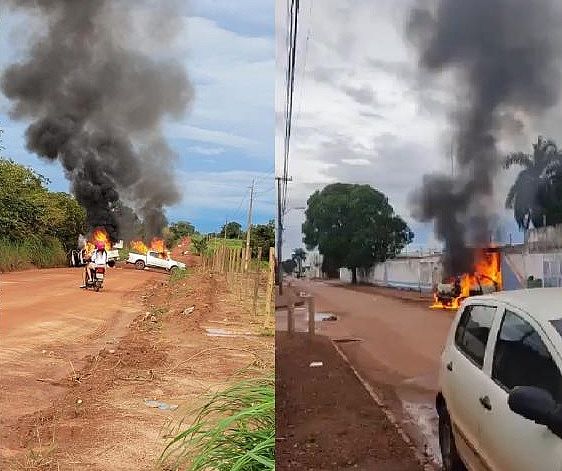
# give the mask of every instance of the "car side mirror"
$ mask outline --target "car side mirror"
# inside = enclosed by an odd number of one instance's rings
[[[529,386],[516,386],[510,393],[508,397],[508,405],[511,410],[517,414],[540,425],[545,425],[554,433],[562,438],[562,406],[558,405],[550,393],[540,388]]]

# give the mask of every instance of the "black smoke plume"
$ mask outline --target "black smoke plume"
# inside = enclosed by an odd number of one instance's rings
[[[455,73],[458,89],[464,92],[466,99],[457,105],[451,119],[455,134],[455,176],[439,175],[425,175],[421,188],[412,195],[413,214],[419,221],[428,222],[433,221],[437,237],[444,242],[446,254],[445,268],[449,275],[470,271],[472,258],[467,246],[486,243],[493,228],[493,209],[490,200],[501,160],[497,146],[498,136],[503,127],[504,120],[516,121],[515,112],[531,117],[538,115],[557,103],[560,86],[558,44],[561,15],[557,0],[439,0],[429,5],[418,0],[411,10],[406,34],[418,50],[421,70],[428,72],[441,72],[447,69]]]
[[[165,223],[164,207],[178,202],[181,196],[173,177],[174,155],[163,140],[161,126],[164,118],[181,118],[192,97],[192,89],[185,70],[176,63],[155,59],[139,51],[131,38],[134,30],[133,11],[143,2],[120,0],[0,0],[0,5],[23,10],[41,19],[45,27],[44,34],[35,35],[24,60],[5,69],[1,79],[2,92],[12,101],[11,114],[13,118],[31,121],[26,133],[28,149],[44,159],[61,163],[76,199],[85,206],[90,227],[104,226],[115,241],[119,235],[119,219],[114,209],[124,200],[130,204],[144,221],[147,238],[158,234]],[[163,50],[179,15],[168,9],[151,10],[150,26],[142,40],[155,45],[161,37]]]

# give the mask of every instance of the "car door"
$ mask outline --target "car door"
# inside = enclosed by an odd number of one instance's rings
[[[166,267],[166,261],[158,257],[158,254],[155,252],[148,252],[147,257],[147,265],[155,267],[158,267],[162,268]]]
[[[486,376],[482,370],[487,349],[490,330],[493,324],[497,309],[495,305],[482,303],[470,303],[465,306],[456,327],[454,337],[445,351],[442,360],[442,388],[453,427],[457,449],[471,471],[485,470],[486,468],[481,461],[481,452],[479,447],[481,406],[479,399],[484,391]]]
[[[493,471],[562,471],[562,440],[545,426],[539,425],[511,411],[508,405],[508,393],[514,386],[537,386],[551,393],[558,403],[562,403],[562,378],[560,366],[554,359],[552,346],[537,322],[525,313],[507,305],[498,327],[494,333],[493,346],[493,360],[486,364],[487,375],[485,393],[489,398],[490,409],[483,410],[481,428],[482,446],[485,459]]]

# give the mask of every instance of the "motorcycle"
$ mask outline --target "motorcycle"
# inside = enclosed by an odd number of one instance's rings
[[[97,293],[102,287],[103,289],[103,284],[105,276],[105,270],[106,270],[104,265],[96,265],[94,269],[91,270],[91,279],[86,281],[86,288],[93,288]]]

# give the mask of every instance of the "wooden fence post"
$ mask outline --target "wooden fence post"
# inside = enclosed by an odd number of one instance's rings
[[[266,326],[268,324],[270,317],[274,317],[275,307],[275,302],[273,298],[273,294],[275,279],[275,251],[274,247],[270,247],[269,257],[268,282],[266,291],[265,322]]]
[[[292,334],[294,331],[294,311],[295,307],[293,303],[292,302],[288,305],[287,316],[287,329],[289,334]]]
[[[260,276],[260,264],[262,252],[262,248],[260,246],[258,249],[258,254],[256,262],[256,267],[254,281],[253,305],[252,311],[254,318],[257,314],[257,304],[259,292]]]
[[[307,298],[308,314],[308,329],[309,335],[315,335],[315,308],[314,299],[312,296],[308,296]]]

